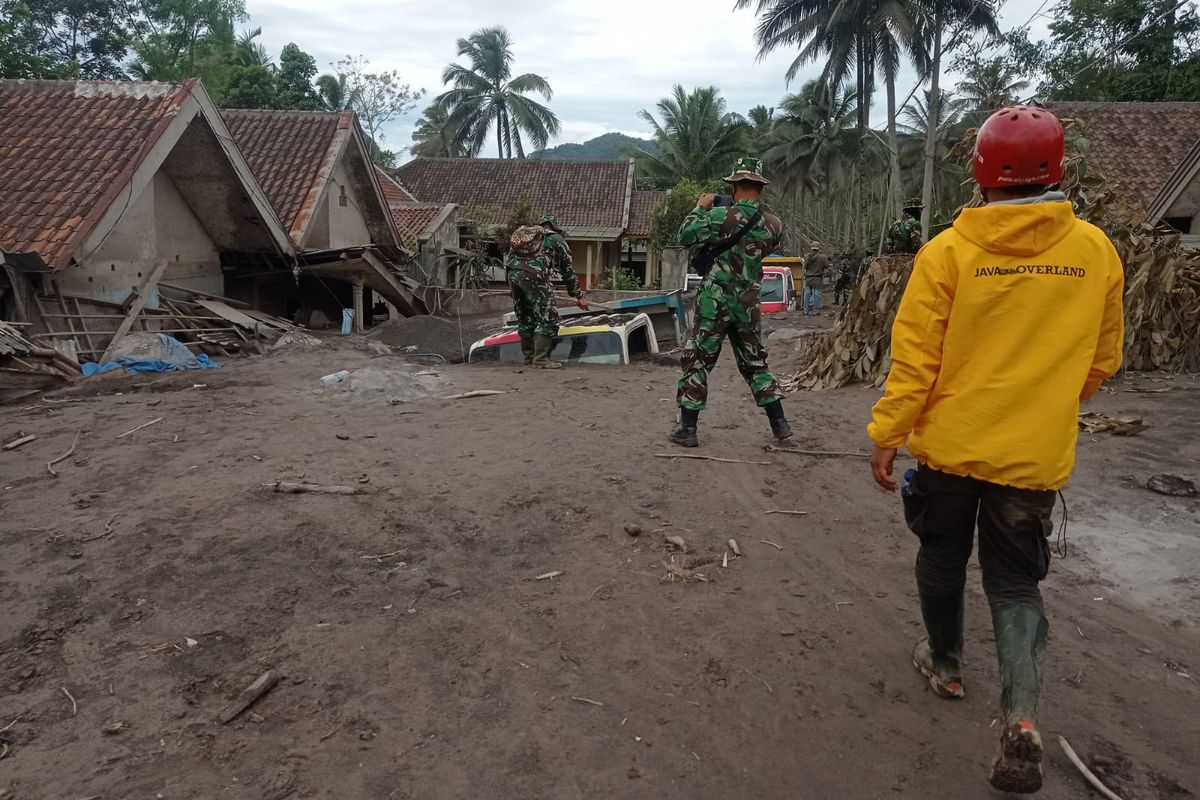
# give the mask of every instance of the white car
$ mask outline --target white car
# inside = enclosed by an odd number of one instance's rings
[[[633,356],[658,354],[659,349],[650,318],[646,313],[634,314],[609,314],[568,317],[560,327],[550,359],[558,362],[596,364],[629,364]],[[472,344],[468,356],[468,363],[491,362],[521,363],[524,358],[520,345],[520,337],[516,330],[509,329],[502,333],[487,337]]]

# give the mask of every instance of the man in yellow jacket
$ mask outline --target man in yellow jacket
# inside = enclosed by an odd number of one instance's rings
[[[920,250],[892,331],[892,365],[885,395],[875,406],[868,433],[876,445],[871,465],[876,482],[891,492],[899,487],[892,473],[898,447],[906,446],[920,466],[904,475],[905,518],[920,540],[916,573],[926,637],[915,646],[913,663],[940,696],[962,698],[963,590],[977,525],[983,585],[990,605],[1002,681],[1003,732],[990,780],[1001,791],[1032,793],[1042,786],[1042,743],[1036,727],[1040,656],[1049,630],[1038,585],[1048,574],[1053,505],[1074,467],[1078,409],[1120,367],[1123,342],[1123,265],[1103,231],[1077,218],[1063,193],[1049,190],[1062,180],[1065,141],[1060,123],[1044,108],[1016,107],[995,112],[978,131],[974,172],[987,205],[964,210],[952,227]]]

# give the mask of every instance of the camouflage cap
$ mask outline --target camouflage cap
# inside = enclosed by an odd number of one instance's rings
[[[904,209],[924,209],[924,204],[920,197],[914,197],[907,200],[902,207]]]
[[[811,250],[819,250],[822,246],[821,242],[817,240],[813,240],[811,243]]]
[[[544,226],[548,226],[557,232],[561,232],[562,230],[559,224],[558,218],[552,214],[545,214],[540,224]]]
[[[755,182],[766,186],[770,182],[762,175],[763,169],[763,163],[761,159],[750,157],[743,157],[736,162],[730,175],[723,179],[726,183]]]

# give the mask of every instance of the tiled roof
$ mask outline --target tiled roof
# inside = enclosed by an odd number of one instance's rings
[[[64,269],[173,120],[197,82],[191,80],[181,83],[0,80],[0,247],[13,252],[36,251],[54,269]]]
[[[668,192],[635,190],[632,197],[627,235],[632,238],[649,238],[653,217],[655,213],[668,196]]]
[[[1088,158],[1115,184],[1128,195],[1127,199],[1148,207],[1200,138],[1200,102],[1170,102],[1158,103],[1052,102],[1047,105],[1058,117],[1085,120],[1085,137],[1089,140]]]
[[[412,203],[417,202],[416,198],[394,178],[381,168],[375,167],[376,173],[384,194],[385,199],[390,206],[401,203]]]
[[[501,225],[508,222],[519,203],[532,202],[534,214],[554,213],[566,230],[584,228],[621,230],[627,225],[633,172],[631,161],[592,162],[515,159],[451,159],[417,158],[393,171],[393,176],[422,202],[455,203],[463,208],[462,216],[484,225]]]
[[[442,212],[446,206],[438,204],[401,203],[390,205],[392,216],[401,235],[402,243],[407,249],[415,251],[419,243],[419,238]]]
[[[295,242],[299,243],[337,154],[340,132],[348,133],[353,125],[353,112],[332,112],[253,110],[223,110],[222,115],[247,162]]]

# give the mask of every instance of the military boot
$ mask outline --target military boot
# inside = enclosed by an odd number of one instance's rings
[[[534,338],[531,336],[526,336],[522,335],[520,340],[521,350],[523,354],[524,358],[523,362],[525,366],[531,365],[534,357]]]
[[[1045,645],[1048,624],[1041,609],[1033,603],[1020,603],[993,608],[992,616],[1002,683],[1001,708],[1004,723],[999,750],[994,760],[990,780],[991,786],[1001,791],[1026,794],[1037,792],[1043,784],[1043,744],[1036,726],[1036,715],[1040,684],[1040,657]]]
[[[554,346],[554,341],[553,337],[545,336],[539,334],[534,337],[534,350],[531,365],[536,368],[549,369],[558,369],[562,368],[562,364],[550,360],[549,356]]]
[[[698,447],[697,431],[699,411],[680,408],[680,427],[670,435],[670,440],[680,446],[692,448]]]
[[[913,665],[925,677],[936,694],[946,699],[960,699],[966,696],[962,676],[963,618],[963,593],[956,596],[937,596],[920,594],[921,611],[928,636],[918,641],[913,652]]]
[[[776,439],[781,441],[786,440],[792,437],[792,432],[785,416],[781,401],[776,401],[765,406],[764,409],[768,417],[773,434]]]

